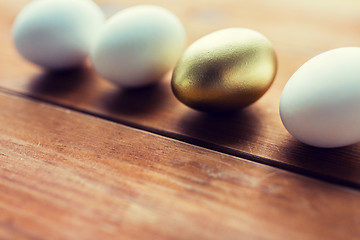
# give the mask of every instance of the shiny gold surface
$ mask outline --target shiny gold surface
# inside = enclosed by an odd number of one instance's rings
[[[198,110],[210,112],[221,112],[232,111],[249,105],[261,97],[268,89],[272,83],[276,73],[277,65],[276,56],[271,44],[264,36],[257,32],[249,29],[237,28],[231,28],[218,31],[205,36],[192,44],[185,52],[178,62],[174,71],[171,84],[174,94],[180,101],[188,106]]]

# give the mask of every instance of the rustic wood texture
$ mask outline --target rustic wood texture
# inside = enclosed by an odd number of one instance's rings
[[[1,39],[2,53],[0,57],[0,87],[19,92],[70,107],[100,115],[113,120],[163,135],[172,137],[227,153],[290,170],[360,188],[360,144],[340,149],[326,150],[309,147],[298,142],[283,128],[279,115],[278,106],[282,88],[291,75],[308,59],[323,51],[342,46],[360,46],[360,4],[359,0],[331,1],[289,1],[285,0],[263,1],[152,1],[152,3],[168,8],[178,15],[185,25],[189,38],[189,43],[210,32],[221,28],[235,26],[252,28],[265,34],[273,43],[278,54],[279,68],[275,83],[267,94],[258,102],[234,115],[228,116],[210,116],[192,110],[184,106],[175,99],[169,87],[170,73],[157,85],[150,88],[133,91],[126,91],[115,86],[100,78],[88,68],[70,73],[53,75],[45,73],[20,58],[12,46],[10,33],[12,21],[19,10],[28,1],[24,0],[11,2],[2,0],[0,4],[1,13]],[[145,1],[103,1],[97,1],[109,14],[119,9],[134,5],[149,2]]]
[[[272,41],[278,54],[279,68],[275,83],[267,94],[255,104],[233,115],[213,116],[197,112],[186,107],[176,100],[170,90],[170,73],[157,85],[143,89],[128,91],[114,86],[95,74],[88,63],[84,68],[65,73],[46,73],[25,61],[16,53],[11,40],[11,27],[16,14],[30,0],[0,1],[0,239],[269,239],[360,239],[360,144],[333,150],[312,148],[298,142],[287,133],[280,121],[278,107],[281,91],[287,80],[305,61],[319,53],[336,47],[360,45],[360,2],[356,0],[318,0],[290,1],[286,0],[222,1],[209,0],[189,1],[97,0],[108,14],[126,7],[143,3],[164,6],[177,14],[184,23],[189,38],[188,44],[209,32],[226,27],[246,27],[260,31]],[[327,180],[321,181],[303,175]]]
[[[0,121],[1,125],[0,142],[0,239],[199,239],[290,239],[357,239],[360,235],[360,192],[305,177],[282,170],[180,142],[65,109],[0,93]]]

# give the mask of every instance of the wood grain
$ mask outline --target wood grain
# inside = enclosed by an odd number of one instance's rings
[[[0,239],[209,239],[289,239],[347,239],[357,239],[360,235],[360,192],[322,182],[274,168],[173,140],[65,109],[0,93]]]
[[[172,137],[227,153],[301,173],[360,188],[360,144],[345,148],[328,150],[312,148],[298,142],[289,135],[282,125],[278,111],[278,104],[282,88],[293,72],[309,58],[323,51],[340,46],[355,46],[360,44],[360,13],[360,2],[356,0],[336,1],[294,1],[278,0],[269,2],[265,1],[153,1],[153,3],[166,7],[176,13],[184,23],[188,33],[190,43],[202,35],[223,27],[238,26],[252,28],[265,34],[274,44],[279,60],[279,70],[275,83],[270,90],[260,101],[232,116],[211,116],[194,111],[180,104],[171,93],[169,85],[169,73],[160,84],[150,88],[132,91],[117,88],[99,77],[88,68],[64,74],[52,74],[44,73],[19,57],[12,46],[10,34],[11,24],[17,12],[28,0],[20,1],[0,1],[1,16],[0,27],[2,53],[0,57],[0,87],[40,98],[49,101],[102,116],[106,118],[159,134]],[[105,0],[99,2],[108,13],[129,6],[146,2],[142,1],[123,1],[119,4]]]

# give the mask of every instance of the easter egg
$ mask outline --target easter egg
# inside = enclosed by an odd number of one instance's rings
[[[201,38],[188,47],[176,65],[172,78],[171,84],[173,92],[178,99],[186,105],[197,110],[209,112],[225,112],[237,110],[253,103],[261,97],[270,87],[274,79],[277,68],[277,62],[275,52],[269,40],[261,34],[253,30],[241,28],[229,28],[212,33]]]
[[[104,15],[100,8],[92,1],[80,0],[39,0],[31,2],[23,8],[17,17],[13,26],[13,37],[16,49],[27,60],[49,70],[61,70],[76,67],[82,64],[88,55],[94,38],[105,19]]]
[[[332,50],[322,53],[309,60],[296,71],[287,83],[282,93],[280,103],[280,113],[282,121],[286,129],[298,140],[309,145],[324,148],[329,148],[340,147],[360,142],[360,48],[356,47],[346,47]]]
[[[104,25],[96,39],[93,47],[91,51],[91,58],[93,65],[100,76],[122,87],[140,87],[145,86],[160,80],[162,76],[172,68],[182,53],[186,40],[185,31],[181,22],[174,14],[164,8],[148,5],[142,5],[129,8],[121,11],[111,17]]]

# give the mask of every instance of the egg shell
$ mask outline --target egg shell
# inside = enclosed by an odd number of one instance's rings
[[[247,106],[259,99],[270,87],[274,79],[277,68],[277,64],[276,55],[271,43],[265,36],[253,30],[244,28],[230,28],[217,31],[207,35],[196,41],[188,47],[176,65],[172,78],[172,89],[175,95],[180,101],[188,106],[197,110],[209,112],[225,112],[234,111]]]
[[[26,59],[38,65],[50,70],[61,70],[75,67],[82,64],[88,55],[95,36],[105,20],[105,16],[101,9],[93,2],[88,0],[36,0],[25,6],[18,15],[13,26],[13,37],[16,49]]]
[[[173,67],[180,56],[185,45],[186,40],[185,31],[181,22],[173,13],[161,7],[148,5],[142,5],[125,9],[114,15],[107,21],[97,38],[91,53],[91,58],[93,65],[98,73],[103,77],[123,87],[141,87],[158,81],[163,75]]]
[[[353,144],[360,141],[360,48],[356,47],[346,47],[332,50],[322,53],[309,60],[297,70],[287,83],[282,93],[280,103],[280,113],[282,121],[286,129],[296,138],[302,142],[316,147],[329,148],[340,147]]]

